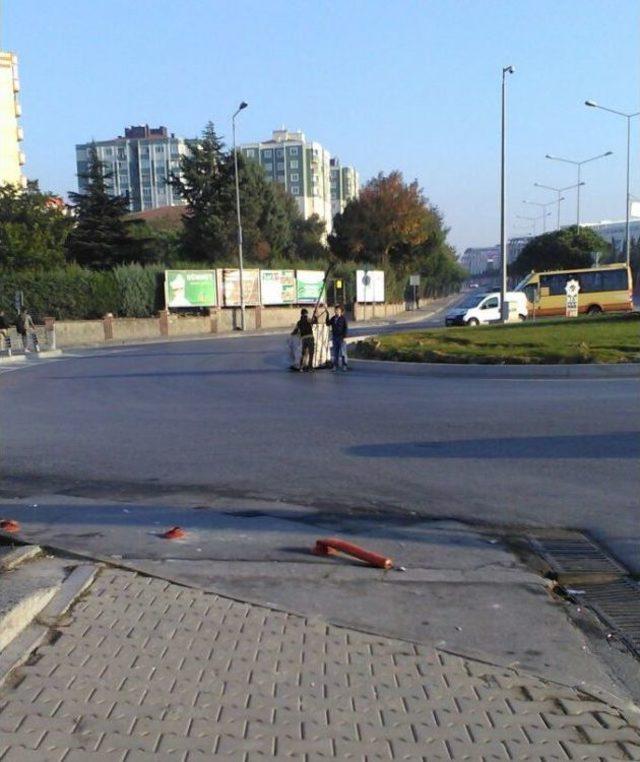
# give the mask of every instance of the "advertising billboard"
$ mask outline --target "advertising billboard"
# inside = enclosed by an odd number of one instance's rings
[[[223,302],[224,306],[240,306],[240,286],[239,269],[222,269],[222,282]],[[257,269],[243,269],[243,295],[245,305],[260,305],[260,271]]]
[[[381,302],[385,302],[384,275],[384,271],[370,270],[358,270],[356,274],[356,279],[357,289],[356,294],[357,302],[364,303]]]
[[[178,308],[196,308],[216,306],[217,302],[216,270],[165,270],[165,303],[167,309]]]
[[[299,303],[315,303],[320,298],[324,280],[324,271],[296,270],[296,301]]]
[[[293,304],[296,302],[296,279],[294,270],[261,270],[260,281],[261,279],[261,303],[264,305],[270,305]]]

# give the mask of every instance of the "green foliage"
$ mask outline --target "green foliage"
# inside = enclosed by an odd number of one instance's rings
[[[188,204],[183,216],[184,227],[181,237],[183,258],[216,266],[237,256],[237,218],[234,157],[232,152],[227,150],[210,122],[203,132],[201,138],[190,143],[190,153],[181,158],[180,174],[172,177],[171,184]],[[259,164],[238,154],[238,178],[242,219],[245,262],[270,268],[276,260],[291,260],[297,257],[319,256],[326,251],[321,242],[323,230],[317,221],[302,221],[294,198],[277,183],[269,182]]]
[[[0,267],[20,269],[57,267],[63,265],[65,260],[65,243],[73,222],[58,206],[51,195],[39,192],[36,183],[30,183],[26,191],[11,185],[0,186]]]
[[[596,254],[609,252],[609,245],[601,236],[590,228],[571,226],[535,237],[526,244],[510,268],[514,275],[523,276],[532,271],[540,272],[548,270],[562,270],[588,268],[593,265]]]
[[[93,268],[109,268],[126,263],[143,260],[146,255],[143,242],[130,235],[129,227],[124,219],[128,212],[128,205],[125,197],[109,195],[106,181],[113,175],[105,173],[103,164],[98,158],[96,149],[93,145],[89,150],[89,166],[87,172],[79,176],[88,183],[85,191],[69,193],[76,213],[76,224],[67,241],[67,257],[81,266]]]
[[[446,239],[447,233],[438,210],[431,206],[416,182],[406,185],[401,173],[396,171],[386,175],[380,174],[364,187],[358,199],[351,200],[343,212],[334,218],[334,233],[329,236],[329,245],[334,256],[339,260],[352,259],[361,264],[367,264],[385,271],[387,297],[398,301],[403,298],[410,273],[419,273],[423,276],[422,283],[423,295],[434,296],[457,290],[464,278],[464,273]]]
[[[157,280],[162,277],[163,268],[157,267],[143,267],[137,264],[133,264],[128,266],[118,267],[113,270],[113,276],[116,284],[118,299],[117,315],[125,317],[145,317],[152,316],[160,307],[157,298]]]

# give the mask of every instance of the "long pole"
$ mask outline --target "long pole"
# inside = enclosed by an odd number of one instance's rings
[[[628,268],[630,265],[630,142],[631,120],[631,116],[627,116],[627,156],[626,179],[626,212],[625,235],[625,240],[626,262]]]
[[[232,135],[234,159],[235,180],[237,219],[237,238],[238,252],[239,274],[239,286],[241,319],[241,330],[245,331],[245,306],[244,295],[243,272],[243,241],[241,215],[238,164],[238,160],[236,146],[236,136],[235,119],[238,112],[232,116]]]
[[[501,318],[504,323],[508,320],[508,307],[506,299],[507,287],[507,251],[506,228],[506,187],[505,185],[506,177],[506,72],[513,73],[513,66],[508,66],[502,68],[501,113],[501,175],[500,198],[500,235],[501,257]]]
[[[561,193],[559,190],[558,194],[557,207],[557,229],[559,232],[560,228],[561,203],[562,199],[561,197]]]

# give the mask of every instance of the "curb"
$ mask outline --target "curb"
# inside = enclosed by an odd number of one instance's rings
[[[0,687],[14,670],[23,664],[35,649],[39,647],[46,638],[51,627],[55,626],[56,620],[68,610],[75,600],[93,581],[99,567],[94,564],[81,564],[74,569],[48,603],[33,617],[32,621],[14,638],[7,645],[0,653]]]
[[[407,362],[376,360],[349,359],[350,364],[360,371],[419,377],[441,377],[499,379],[575,379],[622,378],[640,378],[640,363],[598,364],[534,365],[485,365]]]

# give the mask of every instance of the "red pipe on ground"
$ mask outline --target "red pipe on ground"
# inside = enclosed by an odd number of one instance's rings
[[[376,568],[389,569],[393,568],[393,563],[392,559],[386,557],[368,550],[349,542],[335,538],[324,538],[316,541],[315,547],[313,551],[316,555],[328,556],[340,552],[359,559]]]

